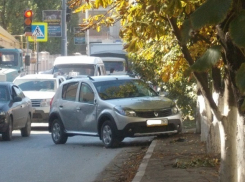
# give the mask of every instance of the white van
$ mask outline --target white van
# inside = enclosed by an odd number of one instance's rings
[[[54,62],[54,66],[52,72],[52,74],[63,75],[69,77],[71,77],[79,75],[84,75],[95,76],[106,75],[106,72],[104,64],[101,58],[97,57],[87,56],[83,55],[85,56],[61,56],[56,58]]]
[[[101,57],[102,61],[103,60],[105,66],[106,72],[106,74],[125,75],[127,74],[126,60],[124,58],[116,57]]]

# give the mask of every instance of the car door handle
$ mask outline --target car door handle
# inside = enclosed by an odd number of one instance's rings
[[[81,109],[82,108],[78,107],[75,109],[79,112]]]
[[[61,105],[58,107],[61,109],[63,109],[63,106]]]

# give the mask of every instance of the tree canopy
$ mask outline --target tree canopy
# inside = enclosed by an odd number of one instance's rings
[[[137,60],[137,64],[143,64],[148,61],[148,65],[157,64],[153,69],[159,73],[159,77],[165,82],[169,82],[183,78],[195,78],[198,86],[208,105],[216,119],[221,123],[220,133],[224,132],[226,134],[221,137],[222,158],[221,169],[221,181],[237,181],[245,178],[245,173],[238,169],[244,169],[244,162],[238,160],[237,156],[242,157],[242,152],[234,150],[239,146],[240,151],[244,148],[243,137],[243,115],[245,111],[244,93],[245,89],[245,77],[241,75],[245,73],[245,10],[245,1],[241,0],[127,0],[97,0],[93,1],[87,0],[71,0],[67,3],[75,12],[84,11],[90,8],[109,7],[107,14],[90,17],[79,24],[85,30],[93,27],[99,31],[101,26],[110,26],[120,20],[122,28],[121,27],[120,35],[125,44],[125,48],[129,54]],[[221,106],[214,100],[213,95],[214,92],[218,93],[223,101],[226,109],[222,110]],[[235,140],[237,132],[239,136],[237,141]]]

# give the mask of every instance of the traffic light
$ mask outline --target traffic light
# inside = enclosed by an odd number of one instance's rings
[[[71,12],[72,10],[68,7],[67,6],[66,13],[66,22],[69,22],[71,18]]]
[[[24,33],[28,32],[32,32],[32,18],[33,14],[32,10],[25,10],[24,13]]]

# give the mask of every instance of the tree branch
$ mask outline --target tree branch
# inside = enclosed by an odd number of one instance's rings
[[[203,96],[206,98],[209,103],[213,113],[218,120],[221,121],[223,116],[221,114],[216,104],[213,99],[212,94],[209,89],[207,79],[207,75],[206,73],[202,73],[194,72],[194,75],[197,81],[200,86],[201,91]],[[182,44],[181,41],[181,35],[180,30],[177,25],[176,20],[177,19],[171,18],[168,19],[171,26],[180,46],[182,50],[182,52],[185,58],[189,64],[190,66],[194,64],[194,60],[193,60],[187,47],[186,44]]]

